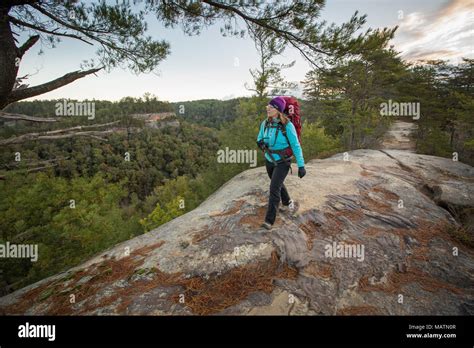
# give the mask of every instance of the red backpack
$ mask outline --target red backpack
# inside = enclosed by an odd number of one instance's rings
[[[300,107],[298,101],[295,97],[289,96],[285,96],[283,97],[286,103],[286,106],[284,112],[287,115],[294,126],[295,127],[299,142],[300,142],[301,145],[301,126]]]

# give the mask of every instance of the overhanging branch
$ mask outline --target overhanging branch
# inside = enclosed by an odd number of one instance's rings
[[[33,35],[35,36],[31,36],[19,49],[19,55],[20,59],[24,55],[26,51],[30,49],[40,38],[40,36],[38,35]]]
[[[248,15],[236,8],[232,6],[219,2],[207,0],[203,0],[203,2],[211,6],[234,13],[240,17],[245,20],[272,31],[278,34],[282,37],[291,42],[292,42],[293,46],[297,46],[291,41],[295,41],[308,47],[314,51],[324,54],[328,55],[328,53],[318,48],[311,44],[307,41],[302,39],[295,34],[289,31],[283,30],[271,25],[267,24],[266,22],[254,17]]]
[[[49,30],[45,28],[34,25],[20,20],[11,16],[7,17],[9,18],[10,22],[17,26],[22,26],[47,34],[58,36],[71,38],[79,40],[87,44],[92,45],[94,45],[92,43],[77,35],[72,34],[68,33],[59,32],[55,29],[56,30]]]
[[[77,71],[66,74],[59,78],[40,85],[27,88],[23,89],[15,90],[11,92],[8,98],[8,103],[12,103],[20,100],[32,97],[43,94],[61,87],[71,83],[78,79],[83,77],[100,71],[102,67],[98,68],[82,71]]]

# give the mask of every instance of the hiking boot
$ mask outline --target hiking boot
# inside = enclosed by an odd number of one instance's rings
[[[295,204],[293,200],[290,200],[290,201],[289,205],[283,205],[283,203],[280,207],[280,211],[283,212],[293,213],[295,210]]]
[[[265,222],[260,226],[268,230],[271,230],[272,229],[272,225],[270,223],[266,222]]]

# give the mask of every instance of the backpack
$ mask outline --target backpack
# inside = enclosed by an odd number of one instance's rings
[[[284,112],[287,115],[294,126],[297,134],[298,139],[301,145],[301,123],[300,108],[298,100],[294,97],[290,96],[285,96],[283,97],[286,103],[286,106]]]

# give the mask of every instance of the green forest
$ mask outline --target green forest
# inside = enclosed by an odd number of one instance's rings
[[[4,260],[4,282],[19,287],[66,269],[117,243],[148,231],[194,208],[233,176],[248,168],[248,164],[217,164],[216,150],[227,147],[234,149],[255,149],[255,140],[259,124],[265,117],[263,111],[268,99],[256,97],[225,101],[211,100],[166,103],[148,95],[141,98],[125,98],[119,102],[96,101],[97,115],[93,123],[104,123],[117,121],[127,129],[139,128],[140,132],[111,133],[105,142],[85,137],[75,137],[50,141],[33,141],[3,146],[0,153],[1,176],[0,221],[3,241],[22,243],[38,243],[42,257],[39,262]],[[386,71],[387,79],[368,78],[374,81],[363,91],[332,87],[343,86],[344,80],[352,81],[359,76],[367,78],[361,71],[366,65],[352,64],[336,67],[325,75],[322,83],[316,83],[317,72],[309,72],[305,82],[307,97],[301,100],[303,121],[302,144],[306,160],[326,157],[339,152],[360,148],[374,148],[392,120],[379,114],[379,102],[384,99],[408,100],[411,95],[417,95],[423,109],[416,138],[417,152],[450,158],[455,151],[462,162],[474,164],[473,71],[473,60],[466,60],[462,65],[452,66],[439,62],[409,68],[399,61],[395,71]],[[181,126],[149,129],[130,117],[130,113],[165,112],[175,109]],[[49,116],[55,101],[32,101],[13,104],[6,110],[12,113]],[[24,124],[20,126],[2,127],[2,139],[43,130],[42,126]],[[75,119],[66,119],[48,129],[74,127]],[[179,114],[179,105],[185,105],[185,114]],[[258,165],[263,165],[263,156],[259,155]],[[16,153],[21,154],[21,161],[15,161]],[[348,69],[350,77],[339,72]],[[322,92],[329,88],[332,94]],[[71,199],[76,202],[71,209]],[[131,155],[127,161],[125,152]]]
[[[118,243],[149,231],[195,208],[233,176],[249,168],[249,164],[219,164],[216,159],[218,149],[257,149],[255,142],[260,123],[265,119],[265,108],[271,96],[291,93],[290,86],[279,82],[280,90],[270,87],[282,79],[281,71],[286,67],[272,62],[292,40],[273,35],[278,32],[267,27],[262,31],[258,23],[252,22],[252,38],[258,43],[264,38],[273,44],[256,47],[262,58],[250,75],[252,96],[225,100],[210,99],[178,102],[168,102],[148,93],[139,98],[125,97],[118,101],[96,100],[68,100],[68,102],[86,102],[95,104],[95,118],[55,116],[56,105],[64,100],[24,100],[31,96],[14,90],[0,107],[5,117],[0,120],[0,242],[39,244],[39,261],[0,259],[0,290],[6,293],[74,266]],[[322,64],[308,70],[303,85],[305,90],[299,99],[302,109],[302,144],[305,160],[327,157],[340,152],[364,148],[377,148],[380,139],[396,117],[381,116],[380,105],[388,100],[415,102],[421,104],[421,116],[417,121],[416,148],[418,153],[451,158],[456,152],[460,161],[474,166],[474,60],[467,58],[457,65],[441,60],[412,63],[403,60],[390,44],[397,29],[372,30],[356,37],[355,32],[364,24],[365,17],[353,17],[347,26],[330,27],[319,36],[315,35],[318,27],[306,14],[317,10],[296,4],[292,10],[301,12],[301,18],[290,23],[280,22],[287,30],[308,31],[293,44],[303,50],[311,40],[329,54],[325,59],[312,58]],[[99,19],[113,24],[107,30],[141,45],[103,52],[104,64],[114,67],[127,58],[132,70],[148,72],[167,54],[166,44],[145,40],[139,20],[119,21],[121,13],[104,11]],[[131,115],[171,113],[161,127],[147,127],[145,120]],[[165,8],[159,17],[171,26],[181,18]],[[192,7],[180,14],[185,18],[212,17],[214,13],[196,12]],[[142,58],[135,50],[141,50],[154,58]],[[263,154],[258,154],[258,167],[264,164]],[[79,19],[86,15],[77,8]],[[67,10],[75,7],[69,4]]]

